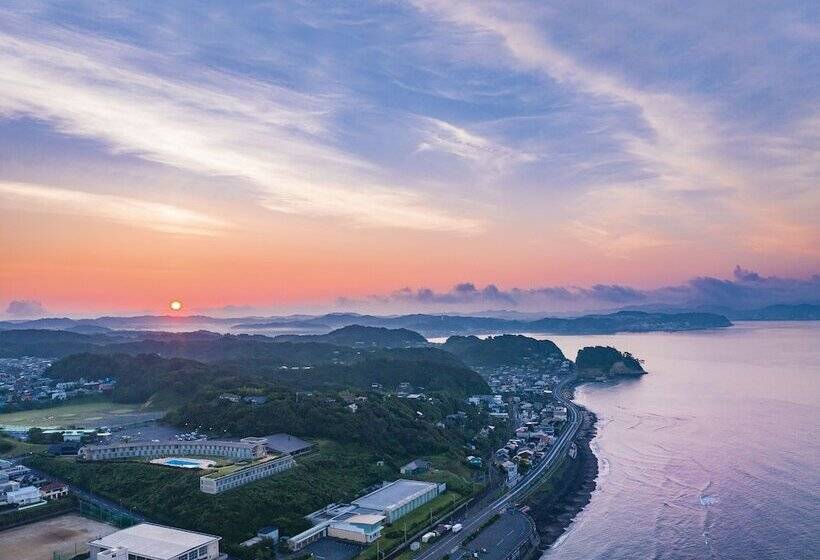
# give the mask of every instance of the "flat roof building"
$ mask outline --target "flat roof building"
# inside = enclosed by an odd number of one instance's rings
[[[270,458],[249,466],[240,468],[229,473],[220,475],[220,471],[202,476],[200,480],[200,490],[205,493],[216,494],[287,470],[297,465],[291,455],[285,455],[277,458]]]
[[[398,519],[438,496],[446,490],[446,484],[400,479],[384,485],[380,488],[351,502],[360,508],[377,512],[385,517],[388,523],[392,523]]]
[[[149,560],[217,560],[225,557],[219,553],[219,543],[220,537],[152,524],[142,523],[89,542],[90,553],[89,560],[101,560],[107,557],[100,552],[118,549],[126,549],[129,559],[142,558]]]
[[[245,442],[210,440],[202,440],[189,441],[169,441],[159,442],[145,441],[96,445],[87,445],[80,448],[78,453],[81,459],[88,460],[102,460],[141,457],[174,456],[197,455],[238,459],[257,459],[265,456],[266,452],[264,444],[251,442]]]
[[[297,437],[284,433],[279,433],[259,438],[265,440],[265,444],[270,451],[295,455],[303,453],[309,450],[313,447],[312,443],[303,440]]]

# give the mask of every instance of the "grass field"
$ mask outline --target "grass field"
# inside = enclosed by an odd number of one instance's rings
[[[144,415],[146,419],[157,416],[159,412],[142,412],[140,405],[122,404],[102,400],[74,404],[70,403],[49,408],[5,413],[0,413],[0,426],[18,426],[47,428],[52,427],[64,427],[68,425],[87,426],[94,426],[109,425],[113,423],[121,423],[125,420],[130,421],[133,417],[135,421]]]

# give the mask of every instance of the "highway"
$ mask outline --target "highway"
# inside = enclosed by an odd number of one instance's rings
[[[513,487],[488,505],[468,510],[463,520],[458,521],[463,525],[463,529],[457,533],[448,533],[418,555],[415,560],[439,560],[462,545],[463,541],[477,530],[494,515],[502,511],[508,506],[515,505],[530,491],[537,485],[542,475],[550,469],[567,450],[581,424],[581,413],[578,407],[568,399],[563,398],[563,389],[574,380],[574,376],[570,376],[557,385],[554,392],[555,399],[567,408],[568,414],[567,425],[545,457],[537,464]]]

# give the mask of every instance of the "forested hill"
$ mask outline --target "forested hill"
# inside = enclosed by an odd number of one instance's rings
[[[321,335],[280,335],[273,338],[277,342],[305,342],[312,341],[345,346],[360,347],[392,347],[396,348],[424,346],[428,344],[427,340],[417,332],[405,328],[393,329],[382,327],[373,327],[358,325],[349,325]]]
[[[645,373],[640,361],[627,352],[621,352],[612,347],[604,346],[596,346],[592,347],[585,347],[579,350],[576,360],[576,369],[579,375],[592,377],[603,374],[610,375],[640,375]]]
[[[461,397],[476,393],[485,393],[490,390],[482,377],[446,352],[433,349],[402,349],[398,350],[380,350],[364,352],[349,363],[339,364],[321,362],[314,365],[275,365],[269,362],[259,363],[250,357],[243,360],[208,363],[185,359],[161,357],[155,354],[100,354],[84,353],[66,357],[54,363],[48,371],[47,375],[64,380],[84,378],[112,377],[118,381],[112,397],[121,402],[143,402],[156,393],[171,393],[171,397],[186,398],[215,380],[233,380],[222,385],[240,384],[239,379],[261,380],[301,390],[328,389],[338,390],[348,388],[369,389],[376,383],[388,390],[395,390],[405,381],[417,392],[443,392]]]
[[[502,335],[483,339],[473,336],[450,336],[441,348],[457,356],[470,366],[495,367],[506,365],[519,365],[552,358],[564,360],[564,356],[560,349],[552,342],[548,340],[539,340],[521,335]]]
[[[0,331],[0,358],[8,358],[26,356],[49,358],[56,358],[79,352],[91,352],[100,347],[101,340],[89,335],[65,331],[33,329],[15,330]]]
[[[259,405],[250,405],[243,402],[233,403],[218,398],[219,389],[203,391],[194,399],[168,415],[165,420],[180,426],[198,426],[207,431],[216,431],[227,436],[264,435],[283,431],[302,437],[329,439],[334,441],[360,444],[368,449],[393,457],[407,458],[416,455],[435,455],[461,448],[464,442],[459,433],[438,428],[434,425],[448,414],[465,409],[459,400],[443,398],[431,401],[406,399],[366,391],[348,394],[328,392],[305,394],[272,387],[258,387],[245,390],[257,396],[266,396],[266,402]],[[479,410],[467,407],[466,425]],[[482,425],[475,419],[475,431]]]

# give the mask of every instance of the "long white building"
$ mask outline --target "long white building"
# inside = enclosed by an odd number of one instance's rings
[[[220,476],[216,473],[205,475],[200,478],[200,490],[205,493],[212,494],[217,494],[231,489],[272,475],[289,469],[297,465],[291,455],[285,455],[280,457],[274,458],[251,465]]]
[[[81,459],[92,461],[139,457],[154,457],[174,455],[195,455],[217,457],[222,457],[245,460],[263,458],[266,454],[265,444],[257,442],[209,440],[191,441],[135,442],[94,445],[87,445],[80,448],[78,454]]]
[[[446,484],[404,479],[400,479],[384,485],[378,489],[351,502],[361,510],[371,510],[385,516],[387,523],[391,523],[437,497],[446,490]]]
[[[401,479],[385,484],[375,491],[355,500],[350,504],[332,504],[307,516],[315,526],[286,540],[291,551],[301,550],[310,544],[328,536],[363,544],[373,542],[380,536],[382,525],[391,523],[427,503],[446,491],[446,484],[405,479]]]

